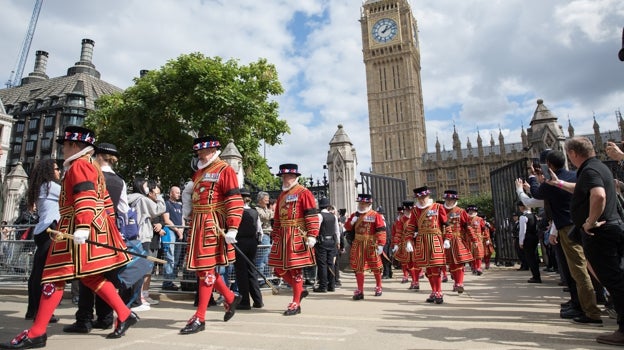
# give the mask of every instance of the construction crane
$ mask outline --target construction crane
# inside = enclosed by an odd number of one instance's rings
[[[36,0],[27,33],[23,42],[21,52],[18,58],[18,62],[15,68],[11,73],[10,77],[6,84],[8,88],[12,87],[17,86],[21,83],[22,76],[34,34],[38,19],[40,11],[42,6],[43,0]]]

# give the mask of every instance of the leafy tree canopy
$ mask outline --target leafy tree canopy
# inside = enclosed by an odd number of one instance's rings
[[[492,199],[492,196],[490,192],[485,192],[477,194],[473,194],[460,197],[458,204],[461,207],[465,209],[467,205],[476,205],[479,209],[478,211],[479,215],[485,215],[489,222],[494,216],[494,207]]]
[[[167,62],[161,69],[150,71],[142,77],[135,79],[135,85],[120,93],[103,96],[96,101],[96,110],[90,113],[84,123],[95,130],[99,142],[110,142],[116,145],[120,154],[119,173],[128,180],[138,175],[159,180],[166,186],[179,184],[191,176],[192,143],[195,136],[215,135],[220,141],[223,148],[232,139],[243,157],[243,164],[247,178],[261,185],[273,180],[265,160],[259,152],[262,140],[270,145],[282,143],[282,134],[290,132],[287,122],[278,117],[278,104],[270,98],[283,93],[275,67],[264,59],[242,66],[235,60],[224,61],[219,57],[209,58],[200,53],[192,53]]]

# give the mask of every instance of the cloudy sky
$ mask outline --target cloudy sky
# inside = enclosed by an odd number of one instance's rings
[[[282,118],[287,120],[292,131],[280,146],[266,146],[266,158],[275,171],[280,163],[296,162],[305,176],[322,177],[329,143],[339,124],[343,124],[356,149],[359,171],[370,171],[370,144],[368,134],[368,117],[360,22],[361,0],[88,0],[44,0],[24,75],[33,70],[35,50],[49,51],[47,74],[51,77],[61,76],[79,59],[81,39],[88,38],[96,41],[93,62],[104,80],[122,88],[130,86],[141,69],[157,69],[169,60],[190,52],[238,59],[242,65],[263,58],[276,65],[286,93],[277,97]],[[422,64],[422,81],[429,152],[433,151],[436,137],[446,149],[451,149],[452,126],[456,125],[463,147],[469,139],[475,147],[477,131],[488,145],[492,134],[498,145],[499,129],[507,142],[520,142],[521,125],[528,126],[538,98],[558,117],[566,130],[568,118],[578,133],[590,133],[594,116],[604,131],[616,128],[615,110],[624,109],[624,63],[616,58],[621,47],[624,22],[624,0],[410,0],[414,14],[418,22]],[[19,0],[0,0],[4,20],[0,24],[0,80],[6,81],[16,65],[35,1]]]

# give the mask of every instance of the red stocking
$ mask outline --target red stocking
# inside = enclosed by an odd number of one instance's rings
[[[364,281],[364,273],[362,272],[356,272],[356,278],[357,288],[359,291],[363,291]]]
[[[40,305],[33,324],[28,333],[28,338],[33,338],[38,337],[46,333],[47,326],[48,326],[50,319],[63,296],[63,294],[65,283],[63,280],[58,282],[48,283],[42,285],[43,291],[40,300]]]
[[[83,284],[96,293],[96,295],[106,302],[117,314],[118,318],[121,322],[125,321],[129,316],[131,311],[125,304],[118,293],[112,282],[111,282],[100,275],[93,275],[82,278],[81,280]]]

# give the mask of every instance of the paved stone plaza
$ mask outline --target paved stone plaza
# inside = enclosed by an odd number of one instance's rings
[[[511,268],[494,267],[479,277],[467,274],[465,283],[466,292],[461,295],[451,292],[452,281],[444,284],[445,294],[443,305],[435,305],[424,302],[429,293],[428,281],[421,280],[421,292],[407,290],[409,284],[401,284],[396,270],[393,280],[384,280],[384,288],[382,297],[373,297],[373,276],[367,273],[365,284],[365,299],[361,301],[350,300],[356,282],[353,275],[344,273],[342,277],[343,286],[335,292],[323,294],[313,293],[302,302],[302,314],[289,317],[281,316],[290,299],[290,290],[283,287],[278,295],[272,295],[269,289],[264,290],[264,308],[238,312],[231,321],[223,323],[223,306],[211,307],[207,314],[206,331],[191,335],[182,336],[177,333],[194,312],[192,294],[180,292],[161,293],[153,290],[152,297],[160,300],[160,304],[145,312],[140,312],[141,321],[120,340],[108,340],[103,337],[111,331],[96,330],[87,335],[63,334],[62,327],[73,322],[74,307],[69,298],[64,299],[56,314],[61,317],[60,323],[49,326],[47,349],[130,349],[134,350],[155,349],[181,350],[188,349],[414,349],[605,349],[614,347],[600,345],[593,340],[598,334],[615,331],[615,320],[602,316],[606,326],[601,328],[576,325],[559,317],[559,303],[566,301],[567,296],[557,284],[558,276],[553,273],[543,273],[544,284],[526,284],[529,273]],[[20,331],[29,327],[30,322],[23,319],[26,307],[26,287],[0,284],[0,341],[7,341]]]

